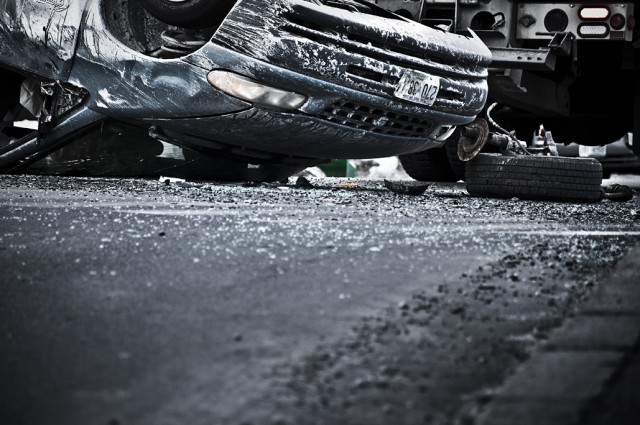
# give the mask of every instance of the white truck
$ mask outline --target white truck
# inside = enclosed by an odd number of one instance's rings
[[[490,68],[488,106],[499,103],[491,115],[502,128],[515,131],[518,138],[528,142],[541,125],[552,133],[557,143],[577,142],[582,145],[599,146],[614,142],[630,133],[640,134],[640,37],[634,14],[635,4],[631,2],[591,1],[566,2],[499,0],[370,0],[382,7],[427,25],[458,33],[475,32],[491,50],[493,58]],[[429,177],[451,171],[443,168],[444,149],[423,152],[402,158],[406,168],[416,168],[417,173],[427,173]],[[640,154],[640,144],[638,136],[632,148],[636,155]]]

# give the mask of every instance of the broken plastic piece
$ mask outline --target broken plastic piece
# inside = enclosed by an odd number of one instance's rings
[[[185,179],[170,177],[160,176],[159,181],[164,183],[167,185],[174,183],[185,183],[186,181]]]
[[[430,183],[416,182],[395,182],[385,179],[384,182],[386,188],[395,193],[413,195],[420,195],[424,193],[431,185]]]
[[[297,188],[309,189],[313,189],[314,185],[305,177],[301,176],[296,179],[295,186]]]

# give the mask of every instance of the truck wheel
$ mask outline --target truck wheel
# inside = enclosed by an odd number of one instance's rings
[[[445,147],[435,148],[415,153],[400,155],[399,159],[403,167],[409,176],[418,181],[445,182],[454,182],[458,180],[449,162]]]
[[[467,164],[466,175],[467,191],[473,196],[480,196],[504,198],[516,197],[522,199],[583,202],[595,202],[601,199],[602,167],[597,160],[590,158],[549,157],[537,156],[504,156],[497,154],[480,154]]]
[[[445,144],[444,149],[445,149],[450,166],[457,180],[465,180],[466,168],[466,163],[460,160],[458,156],[458,145],[459,129],[454,134]]]
[[[457,130],[452,137],[448,139],[444,147],[440,148],[436,148],[412,154],[401,155],[399,158],[407,174],[416,180],[425,181],[430,181],[453,182],[465,179],[465,163],[459,159],[457,152],[458,134]]]
[[[236,0],[138,0],[146,10],[161,21],[184,28],[197,28],[212,27],[218,25],[228,13]]]

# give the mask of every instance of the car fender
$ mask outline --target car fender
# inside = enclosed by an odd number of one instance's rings
[[[215,115],[235,112],[249,108],[249,104],[214,89],[207,81],[207,71],[188,63],[182,59],[161,59],[153,58],[131,49],[119,41],[109,30],[105,18],[103,8],[98,7],[100,1],[96,0],[93,6],[87,10],[86,16],[69,80],[71,84],[85,89],[89,93],[88,108],[112,117],[134,119],[147,118],[183,118]]]
[[[27,74],[52,80],[65,80],[71,69],[85,10],[94,6],[95,0],[0,0],[0,57],[2,57],[2,65]]]

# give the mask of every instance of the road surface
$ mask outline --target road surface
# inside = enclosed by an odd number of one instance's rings
[[[575,204],[470,198],[461,184],[434,184],[421,197],[390,193],[380,181],[312,179],[314,188],[296,188],[293,179],[286,185],[245,186],[241,184],[171,183],[137,179],[99,179],[0,175],[0,423],[45,425],[282,424],[427,424],[482,423],[493,412],[491,399],[539,358],[539,349],[606,285],[615,265],[640,242],[640,198],[624,203]],[[635,340],[609,359],[606,379],[617,371]]]

